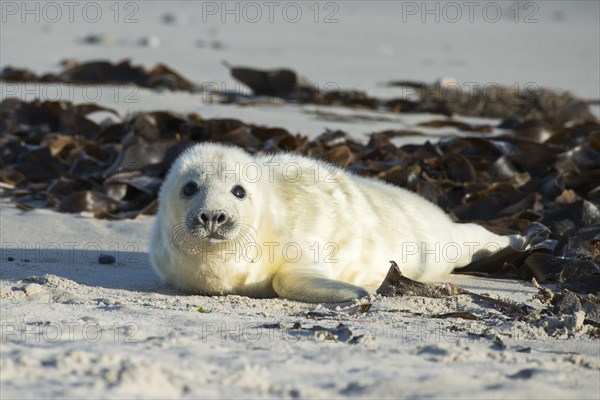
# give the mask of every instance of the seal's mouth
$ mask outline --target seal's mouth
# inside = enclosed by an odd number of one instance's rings
[[[174,226],[171,231],[171,239],[176,248],[186,255],[197,255],[203,253],[211,253],[219,250],[224,246],[229,246],[237,241],[240,233],[239,224],[235,223],[228,224],[228,226],[222,226],[218,229],[213,230],[209,230],[202,226],[196,225],[192,225],[185,222]]]
[[[223,243],[231,240],[233,239],[229,238],[222,234],[218,232],[212,232],[207,235],[203,237],[200,238],[200,241],[210,243]]]
[[[236,244],[246,245],[255,242],[256,234],[256,230],[250,226],[242,223],[232,223],[231,226],[223,226],[219,229],[213,231],[209,231],[200,226],[191,226],[184,222],[173,226],[171,233],[171,238],[172,242],[177,249],[183,253],[189,255],[196,255],[204,253],[211,253],[231,248],[236,249]]]

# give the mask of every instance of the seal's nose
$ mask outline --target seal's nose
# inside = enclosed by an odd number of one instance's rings
[[[227,222],[228,218],[227,214],[222,210],[205,210],[199,214],[200,223],[204,225],[208,231],[214,232],[221,226]]]

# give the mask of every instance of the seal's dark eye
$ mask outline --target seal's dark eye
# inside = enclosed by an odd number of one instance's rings
[[[198,185],[194,182],[188,182],[183,188],[182,192],[184,196],[189,197],[193,196],[198,190]]]
[[[241,199],[245,198],[246,194],[246,192],[245,190],[242,186],[238,185],[237,185],[232,188],[231,193],[236,197],[240,199]]]

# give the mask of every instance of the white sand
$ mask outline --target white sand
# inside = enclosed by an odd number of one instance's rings
[[[23,213],[11,206],[3,206],[0,290],[2,321],[2,344],[0,356],[2,398],[92,397],[305,397],[328,398],[349,395],[373,398],[422,397],[449,398],[598,398],[600,361],[598,341],[578,333],[550,338],[543,329],[509,321],[498,312],[478,306],[466,295],[441,299],[413,298],[386,298],[377,300],[369,313],[352,315],[345,311],[277,299],[257,300],[235,296],[215,298],[183,295],[160,284],[148,264],[146,239],[153,218],[143,217],[133,221],[112,222],[45,211]],[[452,281],[468,289],[528,303],[537,308],[543,307],[535,298],[536,290],[526,283],[453,276]],[[262,328],[263,324],[281,323],[290,326],[299,321],[303,327],[347,325],[355,336],[364,335],[356,344],[342,343],[305,332],[299,337],[281,330]],[[456,311],[471,312],[484,318],[479,321],[456,319],[434,319],[429,316]],[[114,255],[118,261],[110,266],[97,263],[99,253]],[[325,313],[320,319],[306,317],[309,310]],[[508,347],[500,351],[493,342],[498,336]]]
[[[214,298],[184,295],[159,283],[147,260],[147,237],[152,218],[113,222],[43,210],[24,213],[5,203],[0,208],[0,398],[163,398],[168,397],[239,398],[291,397],[446,398],[600,398],[600,342],[581,331],[566,331],[558,321],[555,331],[507,320],[501,313],[477,305],[465,295],[443,299],[406,298],[378,299],[368,313],[356,314],[277,299],[256,300],[234,296]],[[449,75],[461,82],[535,84],[569,90],[584,98],[600,98],[600,32],[597,2],[539,2],[536,24],[515,23],[508,17],[493,25],[476,16],[476,23],[421,23],[418,16],[402,22],[401,2],[335,2],[339,7],[337,24],[314,24],[308,16],[297,23],[221,23],[215,16],[202,23],[201,2],[137,2],[136,24],[113,23],[109,2],[102,2],[103,19],[92,25],[75,13],[75,22],[37,23],[4,14],[0,34],[1,64],[30,68],[38,72],[59,70],[57,62],[64,58],[121,60],[126,57],[148,66],[162,61],[197,82],[213,82],[236,88],[220,61],[259,67],[291,66],[317,82],[334,82],[343,88],[362,88],[375,95],[394,96],[401,94],[380,84],[391,79],[431,80]],[[121,112],[154,109],[200,112],[204,117],[236,117],[245,121],[280,126],[315,136],[326,127],[346,130],[356,135],[390,127],[405,128],[431,116],[382,115],[392,121],[347,124],[320,120],[305,112],[316,107],[278,106],[243,107],[209,104],[199,96],[141,90],[132,95],[137,102],[129,103],[113,94],[132,94],[129,88],[100,88],[99,102],[116,108]],[[467,289],[542,307],[529,283],[454,276],[450,280]],[[260,327],[264,324],[292,325],[298,321],[302,327],[347,325],[359,343],[351,344],[301,330],[299,338],[283,330]],[[56,98],[46,85],[1,84],[0,96]],[[114,36],[114,44],[97,46],[79,44],[76,40],[92,32]],[[164,25],[159,18],[166,11],[188,16],[185,26]],[[457,311],[474,313],[482,320],[436,319],[434,315]],[[158,48],[136,47],[136,39],[152,34],[161,40]],[[78,102],[86,99],[80,88],[59,91],[61,98]],[[197,39],[223,41],[223,50],[193,47]],[[99,254],[114,254],[117,263],[103,266],[96,261]],[[316,108],[345,114],[341,109]],[[131,10],[121,9],[120,20]],[[513,2],[502,2],[505,12]]]

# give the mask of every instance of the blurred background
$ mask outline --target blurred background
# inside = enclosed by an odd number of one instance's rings
[[[260,68],[290,67],[321,88],[363,89],[370,95],[389,98],[402,96],[405,89],[386,86],[386,82],[396,80],[434,81],[453,78],[465,92],[474,87],[499,84],[520,88],[533,86],[567,90],[583,99],[596,100],[600,98],[600,2],[596,1],[417,1],[363,1],[255,2],[167,1],[27,2],[3,1],[0,47],[1,66],[25,67],[38,73],[59,71],[64,59],[120,61],[127,58],[148,68],[162,62],[196,83],[227,90],[238,90],[240,86],[221,62]],[[233,116],[241,112],[243,117],[257,123],[272,123],[310,134],[322,131],[323,123],[297,113],[296,109],[283,108],[273,115],[268,107],[261,107],[266,114],[208,103],[206,98],[185,93],[173,93],[157,97],[155,92],[142,89],[135,93],[135,103],[125,102],[126,92],[120,97],[106,90],[97,98],[77,90],[42,90],[37,87],[2,83],[0,87],[2,98],[15,95],[24,99],[39,97],[60,98],[77,102],[91,100],[125,110],[172,108],[182,111],[197,111],[206,116]],[[330,122],[329,127],[353,128]],[[366,126],[358,125],[354,133],[363,132]],[[385,122],[377,128],[390,127]],[[593,111],[598,114],[597,102]]]

